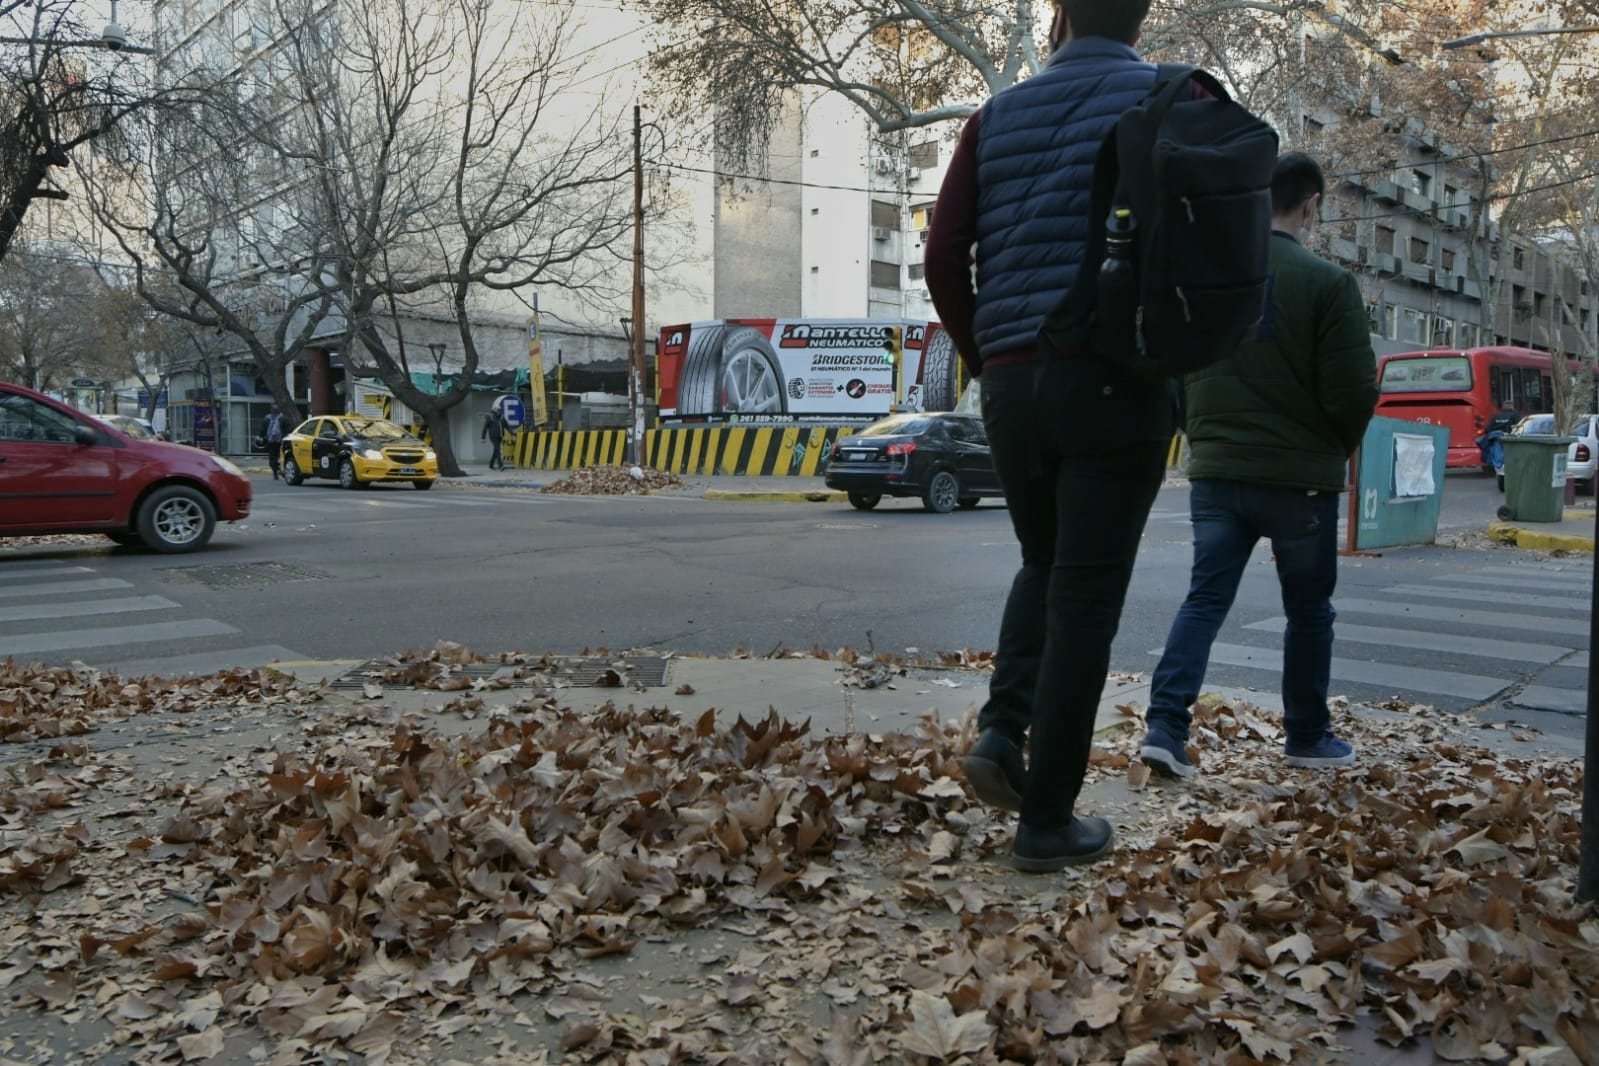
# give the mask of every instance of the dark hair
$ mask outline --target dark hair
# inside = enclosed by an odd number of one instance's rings
[[[1073,37],[1103,37],[1130,44],[1135,41],[1151,6],[1151,0],[1054,0],[1065,16]]]
[[[1279,156],[1274,169],[1271,190],[1274,215],[1283,215],[1300,207],[1314,196],[1325,194],[1325,179],[1320,165],[1307,154],[1300,152],[1291,152]]]

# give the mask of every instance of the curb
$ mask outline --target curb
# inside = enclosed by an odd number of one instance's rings
[[[848,494],[842,491],[752,491],[708,489],[703,493],[702,498],[708,500],[758,502],[795,502],[836,503],[847,502]]]
[[[1492,522],[1487,529],[1487,536],[1491,539],[1523,549],[1552,551],[1557,550],[1594,554],[1595,550],[1595,537],[1544,532],[1501,522]]]

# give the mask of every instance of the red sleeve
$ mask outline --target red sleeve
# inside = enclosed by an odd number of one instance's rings
[[[973,247],[977,237],[978,192],[976,159],[979,113],[973,113],[963,129],[938,195],[924,253],[924,277],[935,307],[970,375],[977,378],[982,369],[973,329],[976,301],[972,275]]]

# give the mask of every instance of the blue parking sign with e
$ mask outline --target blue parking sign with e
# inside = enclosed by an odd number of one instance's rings
[[[502,397],[501,414],[506,424],[513,429],[520,428],[523,424],[525,417],[524,407],[519,398],[512,396]]]

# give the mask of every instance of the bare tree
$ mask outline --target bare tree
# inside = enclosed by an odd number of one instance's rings
[[[99,378],[115,375],[116,369],[95,311],[102,288],[88,263],[47,251],[34,252],[19,243],[0,265],[0,378],[18,381],[40,390],[63,387],[70,378],[85,376]]]
[[[341,8],[336,21],[318,0],[276,0],[269,30],[274,42],[269,62],[195,108],[183,128],[150,133],[159,176],[148,189],[146,225],[124,211],[115,226],[138,269],[138,286],[151,305],[173,317],[232,336],[250,352],[278,396],[286,364],[311,345],[342,350],[348,365],[366,366],[429,425],[443,472],[460,474],[450,435],[450,413],[468,396],[481,360],[472,314],[494,291],[555,287],[583,300],[615,299],[625,287],[617,253],[631,219],[626,198],[630,143],[605,98],[575,91],[581,67],[567,56],[572,14],[500,0],[456,0],[433,6],[414,0],[382,0]],[[432,390],[417,386],[411,372],[430,367],[415,327],[419,315],[452,322],[463,354],[446,387]],[[116,216],[106,195],[98,202]]]

